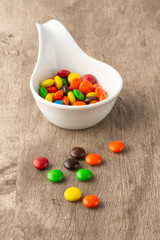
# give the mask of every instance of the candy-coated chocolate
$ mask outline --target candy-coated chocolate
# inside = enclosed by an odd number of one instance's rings
[[[88,104],[92,101],[97,100],[99,99],[96,97],[88,97],[84,99],[84,101],[87,105]]]
[[[50,78],[51,79],[48,79],[44,81],[41,83],[41,87],[45,87],[46,88],[52,86],[54,83],[54,79]]]
[[[87,104],[83,101],[77,101],[73,103],[72,106],[78,106],[85,105]]]
[[[98,98],[100,97],[101,93],[104,93],[105,92],[104,89],[103,89],[100,87],[96,87],[95,90],[95,92]]]
[[[67,96],[68,92],[68,87],[66,86],[64,86],[60,89],[63,91],[63,95],[66,96]]]
[[[100,102],[96,100],[94,100],[90,102],[90,104],[94,104]]]
[[[92,173],[89,169],[83,168],[81,169],[79,169],[76,173],[76,178],[82,181],[86,181],[90,179],[92,177]]]
[[[80,78],[76,78],[72,79],[72,81],[70,83],[70,87],[72,90],[75,89],[79,89],[79,86],[82,81]]]
[[[86,93],[86,98],[91,97],[97,97],[95,92],[91,92],[87,94]]]
[[[72,105],[76,100],[76,99],[72,91],[69,91],[67,95],[69,99],[70,104]]]
[[[101,87],[96,83],[94,84],[93,85],[93,91],[95,91],[96,87]]]
[[[59,100],[63,97],[63,91],[62,90],[58,90],[55,94],[54,92],[54,101]]]
[[[58,89],[54,86],[49,87],[47,89],[48,93],[55,93],[57,90]]]
[[[69,188],[64,192],[64,196],[66,200],[71,201],[78,201],[81,197],[82,195],[81,190],[75,187],[71,187]]]
[[[102,159],[100,155],[96,153],[90,153],[92,154],[88,154],[85,159],[86,163],[90,165],[97,165],[101,163]]]
[[[79,86],[79,90],[84,94],[89,94],[87,93],[92,92],[93,88],[93,87],[92,83],[88,81],[83,81],[85,82],[81,82]]]
[[[47,177],[49,181],[54,182],[58,182],[62,180],[63,178],[63,172],[62,171],[57,169],[52,169],[54,170],[49,171]]]
[[[44,169],[48,166],[49,162],[47,158],[43,157],[37,157],[37,158],[33,160],[33,166],[38,169]]]
[[[84,158],[86,153],[85,154],[85,150],[81,147],[73,147],[75,148],[71,149],[70,153],[71,157],[75,158],[76,159],[83,159]]]
[[[61,70],[57,72],[57,76],[61,77],[62,78],[67,78],[70,73],[70,71],[66,70]]]
[[[39,92],[41,97],[44,98],[45,98],[48,93],[47,89],[45,87],[41,87]]]
[[[45,98],[45,100],[50,101],[48,102],[52,102],[52,94],[48,93]]]
[[[55,79],[55,86],[58,88],[56,89],[61,89],[63,85],[62,79],[58,76],[55,76],[54,81]]]
[[[105,100],[108,96],[105,92],[103,92],[100,94],[99,101],[101,101]]]
[[[109,149],[113,152],[118,153],[123,151],[124,147],[124,143],[120,141],[114,141],[109,144]]]
[[[80,91],[76,89],[74,89],[73,92],[74,95],[77,99],[82,101],[83,99],[84,101],[84,94]]]
[[[93,85],[96,81],[96,78],[92,75],[90,74],[86,74],[82,77],[82,81],[90,81]]]
[[[56,104],[58,104],[63,105],[63,101],[61,100],[57,100],[53,102]]]
[[[67,82],[65,78],[61,78],[63,85],[63,86],[67,86]]]
[[[64,105],[69,105],[69,98],[66,96],[65,96],[60,100],[62,100]]]
[[[89,208],[94,208],[98,206],[100,201],[99,200],[97,196],[93,195],[88,195],[84,197],[82,202],[83,202],[84,205]]]
[[[68,81],[71,82],[74,78],[78,78],[81,79],[81,76],[79,74],[75,73],[70,73],[68,76]]]
[[[65,159],[64,166],[64,167],[70,170],[74,170],[78,168],[79,166],[79,161],[76,159],[70,158],[66,160]]]

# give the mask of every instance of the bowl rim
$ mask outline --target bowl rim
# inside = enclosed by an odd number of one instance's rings
[[[33,83],[33,73],[30,80],[30,88],[32,93],[35,98],[39,98],[38,99],[41,103],[49,106],[55,108],[53,107],[60,109],[69,109],[73,111],[78,109],[80,110],[85,109],[85,110],[93,108],[96,108],[104,105],[110,102],[115,98],[118,96],[122,89],[123,85],[123,80],[121,76],[118,71],[111,66],[103,62],[106,65],[109,67],[118,74],[119,77],[120,85],[116,92],[104,100],[94,104],[81,105],[77,106],[68,105],[54,104],[54,102],[50,102],[44,99],[38,94],[34,88]],[[102,63],[101,61],[95,59],[96,61]]]

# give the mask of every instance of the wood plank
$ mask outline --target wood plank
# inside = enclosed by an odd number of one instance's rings
[[[0,2],[0,13],[1,26],[0,31],[1,81],[5,79],[1,84],[3,90],[1,94],[1,151],[0,155],[1,169],[1,177],[0,181],[1,187],[1,239],[6,240],[14,239],[18,240],[27,239],[42,240],[54,239],[87,240],[91,239],[134,240],[158,240],[160,235],[159,223],[160,219],[160,167],[159,163],[160,149],[158,142],[160,129],[160,113],[159,109],[160,91],[159,71],[160,67],[159,57],[160,53],[159,39],[160,5],[158,0],[127,1],[122,0],[112,1],[78,1],[74,0],[64,1],[6,1]],[[52,18],[62,21],[85,52],[93,57],[112,65],[121,73],[124,80],[123,90],[114,108],[107,118],[93,128],[79,131],[71,131],[58,128],[48,122],[39,111],[31,95],[29,88],[29,79],[35,65],[38,48],[38,39],[35,26],[36,22],[43,23]],[[76,179],[74,173],[67,171],[63,166],[63,162],[69,155],[69,150],[75,146],[83,146],[88,153],[97,152],[103,157],[103,164],[95,168],[86,166],[85,162],[81,161],[81,166],[90,168],[93,173],[93,180],[86,182],[81,182]],[[74,203],[67,202],[63,196],[65,189],[71,186],[78,186],[82,191],[84,196],[88,194],[96,194],[101,200],[100,206],[96,209],[88,209],[84,207],[81,201]],[[61,183],[53,184],[48,181],[46,177],[48,171],[53,168],[60,168],[64,173],[65,179]],[[50,167],[43,171],[37,171],[32,166],[32,160],[39,155],[47,156],[50,161]],[[120,154],[114,154],[108,151],[108,144],[115,139],[123,140],[127,148]]]

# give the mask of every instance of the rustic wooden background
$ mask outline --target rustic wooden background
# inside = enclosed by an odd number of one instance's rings
[[[0,0],[0,71],[1,87],[0,122],[1,126],[0,139],[0,239],[7,240],[47,240],[51,239],[60,240],[68,239],[73,240],[160,240],[160,147],[159,143],[160,125],[160,112],[159,108],[160,98],[160,0],[118,0],[114,1],[108,0],[80,0],[26,0]],[[51,19],[58,19],[64,24],[84,51],[88,54],[115,67],[121,74],[124,80],[124,87],[114,108],[107,118],[96,126],[87,130],[77,131],[63,130],[51,124],[42,116],[33,99],[29,87],[29,80],[35,65],[38,51],[38,37],[35,22],[43,23]],[[97,152],[103,156],[103,165],[92,169],[94,176],[93,180],[85,183],[76,180],[74,174],[63,168],[63,160],[68,157],[70,149],[75,146],[83,146],[88,153]],[[100,206],[96,209],[88,209],[84,207],[81,201],[74,203],[67,202],[63,196],[65,189],[71,186],[78,186],[84,194],[96,194],[101,200]],[[46,179],[47,173],[52,167],[63,170],[65,177],[63,183],[53,184]],[[51,163],[48,169],[40,172],[32,167],[32,160],[39,155],[47,156]],[[114,154],[108,151],[108,144],[115,139],[123,140],[127,148],[120,154]],[[84,161],[80,166],[86,166]]]

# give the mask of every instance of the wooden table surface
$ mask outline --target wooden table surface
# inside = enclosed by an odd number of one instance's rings
[[[114,1],[108,0],[80,0],[38,0],[34,1],[16,0],[10,1],[0,0],[0,67],[1,89],[0,121],[1,125],[0,156],[0,239],[7,240],[40,240],[67,240],[160,240],[160,147],[159,143],[160,125],[160,112],[159,108],[160,98],[160,4],[159,0],[118,0]],[[34,101],[29,88],[29,81],[36,62],[38,50],[38,37],[35,22],[43,23],[51,19],[58,19],[66,26],[82,49],[88,54],[115,67],[121,74],[124,80],[124,86],[119,98],[109,116],[96,126],[86,130],[72,131],[61,129],[48,122],[41,114]],[[69,150],[75,146],[83,146],[88,153],[97,152],[103,157],[103,164],[94,168],[89,167],[94,175],[93,180],[86,182],[81,182],[75,179],[74,173],[67,171],[63,166],[63,162],[69,155]],[[66,201],[63,196],[65,189],[71,186],[78,186],[82,191],[84,196],[88,194],[96,194],[100,199],[100,204],[98,208],[90,210],[84,207],[81,201],[72,203]],[[65,178],[61,183],[53,184],[47,180],[46,175],[50,168],[59,168],[64,172]],[[40,155],[47,157],[51,163],[48,169],[39,172],[31,166],[33,159]],[[108,151],[108,144],[115,139],[123,140],[127,149],[121,154],[114,154]],[[85,161],[80,166],[86,167]]]

